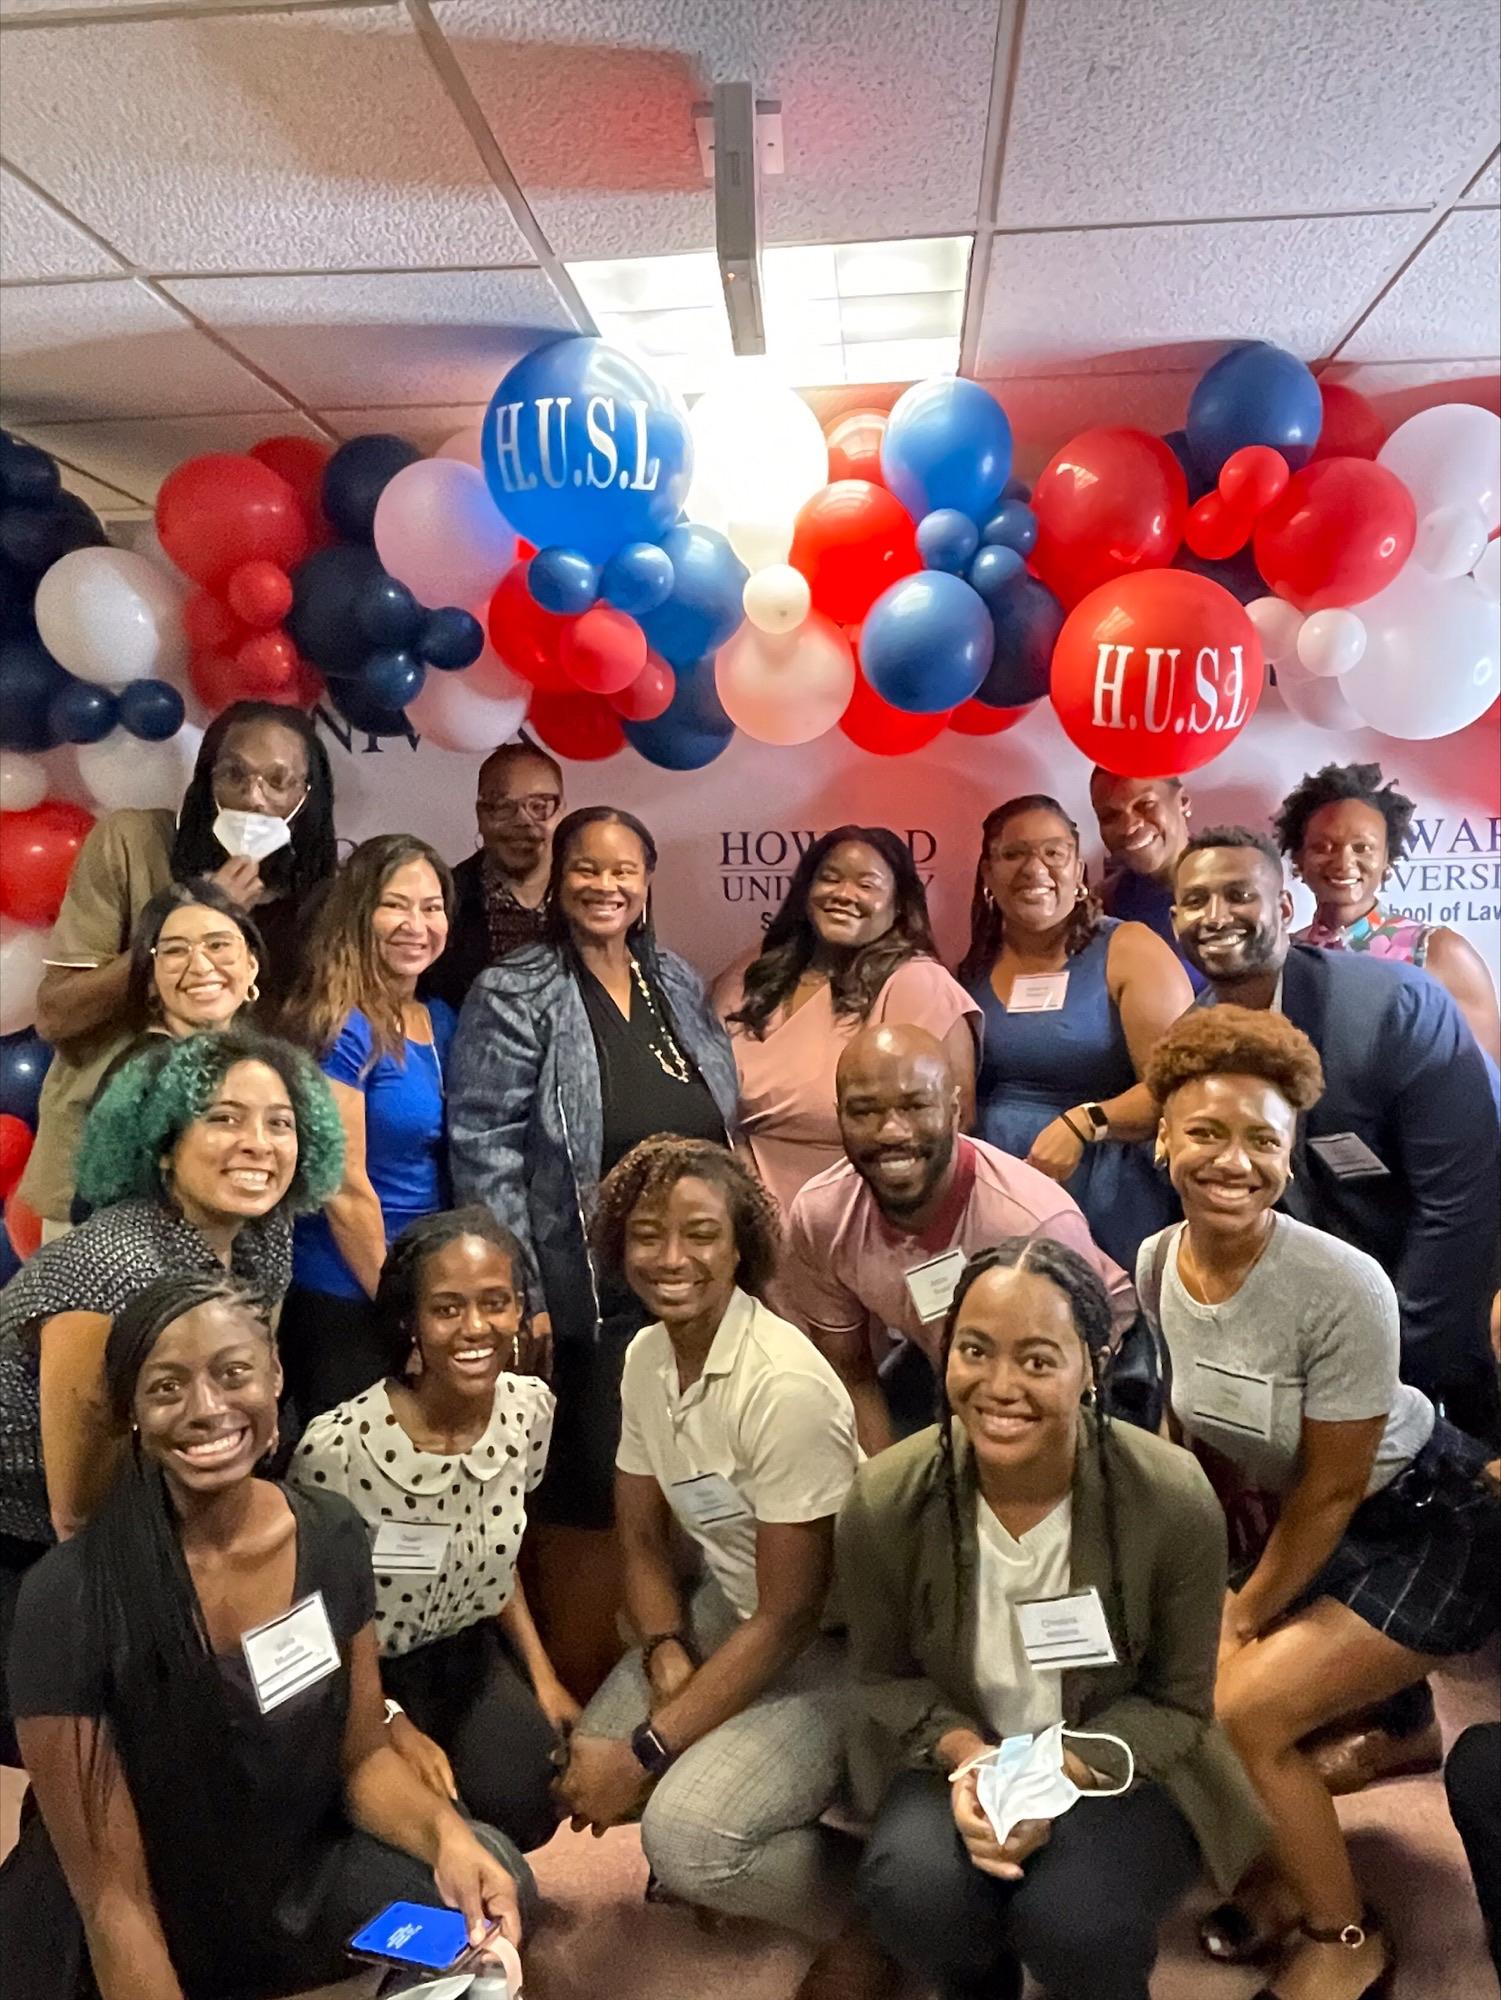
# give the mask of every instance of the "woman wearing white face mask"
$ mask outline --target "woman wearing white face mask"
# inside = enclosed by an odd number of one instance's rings
[[[867,1924],[894,1959],[940,1983],[945,2000],[1013,2000],[1026,1967],[1055,2000],[1146,2000],[1160,1925],[1204,1864],[1219,1882],[1233,1881],[1264,1841],[1247,1779],[1213,1721],[1214,1669],[1226,1564],[1224,1525],[1208,1482],[1186,1453],[1149,1434],[1102,1420],[1096,1391],[1112,1333],[1108,1300],[1097,1276],[1075,1253],[1044,1238],[1015,1238],[970,1260],[958,1282],[945,1333],[943,1421],[862,1466],[837,1526],[836,1590],[849,1627],[857,1722],[850,1762],[857,1803],[878,1815],[857,1882]],[[1001,1744],[1061,1726],[1063,1748],[1035,1744],[1016,1801],[1027,1814],[1001,1839],[980,1801],[1009,1789],[977,1767]]]

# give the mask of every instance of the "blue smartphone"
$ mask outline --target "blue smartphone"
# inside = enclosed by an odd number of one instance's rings
[[[404,1901],[390,1904],[347,1942],[351,1954],[391,1965],[442,1972],[453,1967],[470,1949],[465,1919],[460,1911]]]

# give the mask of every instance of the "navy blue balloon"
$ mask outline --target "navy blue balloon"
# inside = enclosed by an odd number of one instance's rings
[[[374,512],[384,488],[397,473],[423,456],[414,445],[392,434],[371,434],[348,441],[335,452],[323,470],[321,493],[323,509],[330,522],[347,540],[368,543],[373,539]]]
[[[577,549],[561,546],[542,547],[531,559],[527,571],[528,586],[535,601],[547,611],[562,615],[577,615],[589,609],[598,595],[599,573],[595,565]]]
[[[34,633],[33,604],[36,580],[0,555],[0,638]]]
[[[941,508],[923,517],[916,529],[917,547],[927,568],[962,575],[980,543],[979,531],[969,516],[951,508]]]
[[[991,616],[985,603],[965,580],[942,572],[926,571],[897,580],[878,598],[865,619],[860,636],[860,660],[871,688],[891,705],[910,713],[929,714],[951,710],[975,694],[990,667],[994,644]]]
[[[1216,480],[1206,476],[1200,471],[1189,444],[1187,430],[1177,429],[1163,435],[1162,440],[1174,454],[1184,472],[1188,488],[1189,504],[1193,505],[1216,487]]]
[[[71,678],[35,636],[22,636],[0,641],[0,748],[32,753],[53,747],[56,741],[50,726],[49,711],[53,699],[69,685]]]
[[[30,1127],[35,1129],[42,1086],[54,1052],[31,1027],[0,1037],[0,1114],[17,1117]]]
[[[1005,499],[999,508],[984,525],[979,538],[984,545],[1011,548],[1023,557],[1030,555],[1036,543],[1038,531],[1037,517],[1029,505],[1020,498]]]
[[[1018,500],[1029,504],[1032,496],[1032,488],[1028,483],[1017,477],[1013,476],[1007,479],[1001,493],[1002,501]]]
[[[992,707],[1021,707],[1048,693],[1052,654],[1066,615],[1057,597],[1035,578],[1025,574],[990,607],[995,641],[991,665],[975,696]]]
[[[127,685],[118,695],[120,725],[129,733],[145,741],[163,741],[175,736],[185,720],[185,704],[178,690],[165,681],[145,677]]]
[[[382,708],[393,711],[401,710],[420,693],[426,677],[425,667],[412,653],[402,650],[389,650],[371,654],[364,663],[359,679],[362,690]]]
[[[713,657],[694,660],[677,669],[674,697],[666,712],[649,723],[623,723],[625,737],[644,758],[660,768],[678,771],[699,770],[719,756],[733,739],[736,730],[720,701],[716,688]]]
[[[1186,430],[1191,453],[1202,475],[1216,481],[1225,461],[1236,451],[1250,444],[1265,444],[1280,452],[1293,470],[1305,464],[1317,443],[1322,423],[1322,403],[1317,382],[1308,367],[1295,356],[1266,342],[1252,342],[1233,348],[1208,368],[1197,384],[1190,400]]]
[[[55,742],[82,745],[99,742],[116,726],[119,713],[117,698],[110,690],[89,681],[74,679],[54,694],[48,710],[49,727]]]
[[[1026,571],[1022,556],[1013,548],[1000,545],[988,545],[979,549],[967,571],[967,582],[989,603],[993,603],[1002,593],[1011,588]]]
[[[61,493],[45,507],[32,507],[9,504],[0,510],[0,556],[28,575],[38,576],[64,555],[85,546],[104,546],[109,538],[98,519],[88,507],[71,494]]]
[[[598,565],[626,543],[659,541],[678,516],[692,477],[692,448],[684,407],[627,355],[592,336],[559,339],[526,355],[502,380],[489,406],[482,432],[484,472],[497,508],[516,531],[540,548],[559,546],[577,549]]]
[[[56,462],[43,450],[6,434],[0,444],[0,495],[8,503],[35,508],[45,507],[57,497],[61,489],[60,473]]]
[[[425,616],[424,609],[410,590],[396,579],[382,571],[380,575],[374,576],[361,588],[355,607],[355,617],[372,647],[397,649],[411,645],[420,630]]]
[[[357,614],[367,588],[386,574],[373,549],[362,546],[336,546],[314,552],[292,571],[293,605],[284,626],[301,654],[326,672],[350,677],[358,673],[371,646]]]
[[[0,1287],[4,1287],[21,1267],[22,1261],[11,1243],[7,1229],[0,1228]]]
[[[671,596],[640,620],[650,646],[676,669],[685,669],[716,651],[743,623],[743,592],[749,573],[725,537],[717,531],[699,524],[685,523],[671,528],[662,541],[675,575]]]
[[[377,737],[410,736],[410,727],[401,709],[392,709],[377,701],[359,679],[335,678],[328,681],[328,695],[336,710],[358,730]]]
[[[611,606],[638,618],[655,609],[667,599],[673,589],[674,573],[671,559],[661,547],[653,543],[635,542],[622,547],[606,562],[600,574],[599,594]]]
[[[936,509],[954,508],[978,522],[991,514],[1011,471],[1012,435],[1004,410],[986,388],[964,377],[951,377],[917,383],[905,391],[893,409],[882,437],[880,457],[883,481],[916,522]]]
[[[1180,548],[1171,566],[1204,577],[1226,589],[1243,605],[1268,594],[1268,588],[1259,571],[1251,544],[1227,559],[1212,560],[1196,556],[1185,546]]]
[[[460,607],[442,607],[429,612],[425,618],[413,649],[426,665],[445,671],[459,670],[473,663],[484,649],[485,633],[478,619]]]

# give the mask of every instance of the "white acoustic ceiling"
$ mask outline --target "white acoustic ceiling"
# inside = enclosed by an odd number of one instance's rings
[[[339,438],[381,427],[431,448],[477,413],[511,359],[546,332],[590,325],[566,263],[711,248],[714,218],[692,117],[717,81],[746,80],[781,105],[786,172],[764,184],[766,240],[787,245],[972,234],[962,365],[998,387],[1031,466],[1087,422],[1179,423],[1194,376],[1227,339],[1269,337],[1389,403],[1391,416],[1455,391],[1497,407],[1501,257],[1501,19],[1494,0],[1265,0],[1234,10],[1215,0],[657,0],[283,0],[0,0],[0,413],[66,463],[74,487],[107,514],[141,512],[172,465],[197,450],[241,447],[276,430]]]

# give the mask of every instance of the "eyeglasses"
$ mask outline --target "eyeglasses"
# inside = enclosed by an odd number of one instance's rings
[[[557,815],[563,802],[558,793],[534,793],[525,795],[495,799],[480,797],[477,801],[477,812],[481,818],[504,824],[515,824],[524,819],[539,825],[549,824]]]
[[[246,946],[244,938],[237,933],[216,935],[200,940],[171,939],[153,946],[151,955],[162,969],[169,971],[181,971],[190,964],[195,954],[202,952],[213,966],[221,968],[234,964],[245,954]]]
[[[1071,842],[1060,840],[1049,840],[1038,843],[1022,842],[1009,842],[992,851],[995,859],[1008,868],[1017,868],[1033,857],[1040,857],[1050,872],[1061,873],[1071,866],[1076,857],[1076,850]]]
[[[216,761],[212,771],[212,781],[216,799],[223,793],[247,797],[258,787],[266,802],[278,801],[291,805],[307,793],[309,786],[308,777],[285,766],[275,765],[264,771],[245,764],[238,756],[228,756]]]

